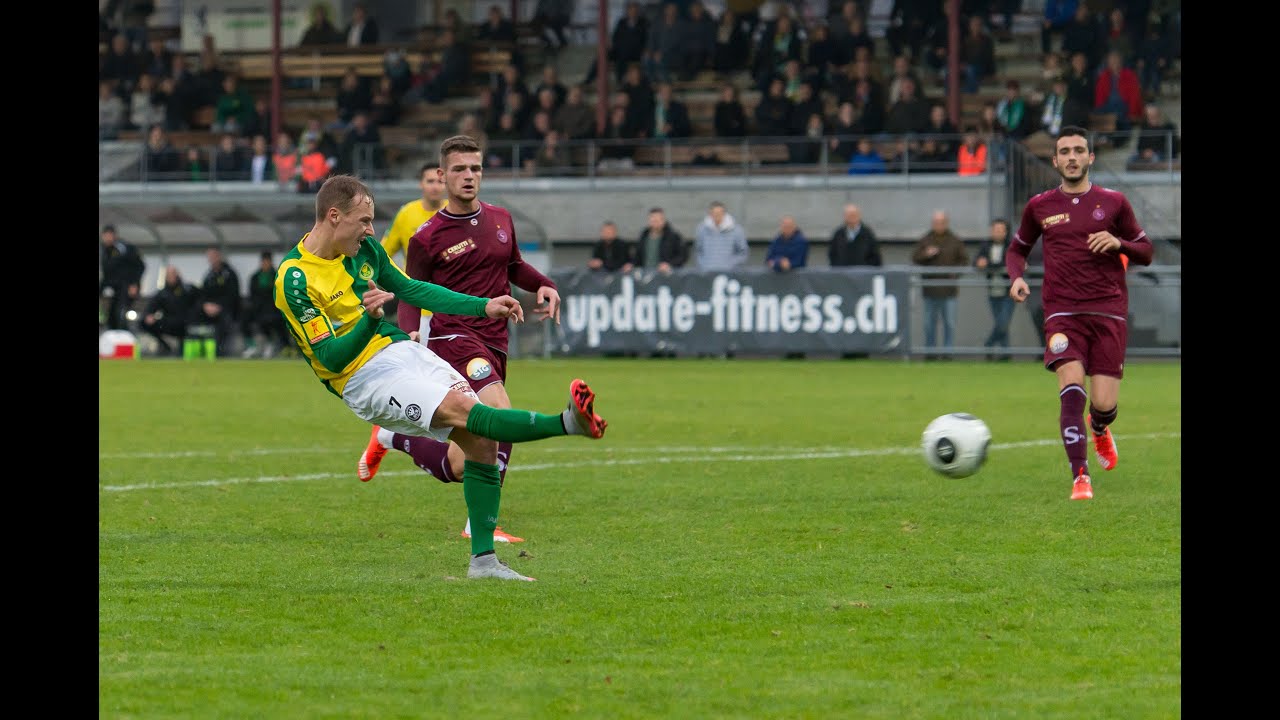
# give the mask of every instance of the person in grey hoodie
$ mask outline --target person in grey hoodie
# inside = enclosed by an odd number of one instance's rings
[[[698,270],[720,271],[732,270],[744,266],[748,258],[748,245],[745,231],[726,210],[723,203],[717,201],[710,204],[708,216],[697,226],[695,237],[695,254]]]

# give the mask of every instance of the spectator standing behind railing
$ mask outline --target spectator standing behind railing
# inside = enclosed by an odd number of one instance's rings
[[[645,136],[659,139],[682,138],[691,136],[691,124],[687,106],[673,96],[673,85],[669,82],[658,82],[653,105],[653,111],[649,118],[649,122],[645,130]]]
[[[847,174],[851,175],[872,174],[883,174],[887,172],[887,163],[871,143],[870,139],[864,136],[858,139],[855,152],[849,160]]]
[[[1158,105],[1149,102],[1144,109],[1145,115],[1143,130],[1138,139],[1136,153],[1130,158],[1130,162],[1154,163],[1167,161],[1178,158],[1180,154],[1180,139],[1175,124],[1165,119]]]
[[[260,253],[259,268],[249,277],[243,324],[243,331],[246,347],[242,356],[247,358],[258,357],[269,359],[282,349],[291,346],[291,339],[283,319],[274,303],[274,286],[276,267],[270,250]]]
[[[298,44],[302,47],[336,45],[342,43],[344,39],[342,33],[334,24],[330,18],[330,6],[328,2],[317,2],[312,5],[310,14],[311,22],[305,29]]]
[[[1005,265],[1005,253],[1008,248],[1009,224],[1005,219],[996,219],[991,222],[989,239],[980,246],[974,260],[974,267],[985,272],[988,279],[988,299],[992,317],[992,328],[984,343],[985,348],[1004,348],[998,357],[1002,361],[1009,361],[1008,349],[1010,345],[1009,328],[1015,303],[1008,291],[1010,280]],[[988,361],[998,359],[990,353],[986,356]]]
[[[611,220],[606,220],[601,227],[598,239],[593,247],[591,256],[587,262],[587,267],[594,271],[613,272],[630,272],[634,266],[631,260],[631,252],[626,243],[618,239],[618,232],[617,225]]]
[[[775,272],[783,273],[806,267],[809,253],[809,241],[798,226],[794,217],[790,215],[783,215],[780,220],[779,231],[768,247],[764,264]]]
[[[111,81],[101,81],[99,85],[99,140],[113,140],[118,138],[121,130],[126,126],[128,111],[125,103],[117,93]]]
[[[317,139],[309,137],[306,141],[304,147],[299,156],[298,191],[302,193],[316,193],[330,173],[331,168],[328,158],[319,150]]]
[[[250,154],[248,162],[248,178],[250,182],[260,185],[276,180],[276,173],[271,152],[268,146],[265,135],[259,134],[252,137]]]
[[[648,29],[645,49],[642,61],[643,71],[647,79],[653,83],[672,80],[675,72],[680,68],[683,61],[682,43],[684,32],[684,25],[678,14],[678,8],[672,1],[662,5],[661,18]]]
[[[153,125],[165,123],[165,104],[167,98],[158,92],[155,75],[144,74],[139,77],[134,90],[129,99],[128,126],[133,129],[148,128]]]
[[[1052,39],[1054,35],[1061,36],[1066,27],[1070,24],[1076,11],[1078,0],[1045,0],[1041,28],[1041,52],[1048,54],[1051,50]]]
[[[167,132],[160,125],[155,125],[150,128],[143,156],[143,181],[167,181],[179,179],[178,174],[182,159],[180,153],[171,143]]]
[[[335,99],[337,112],[335,123],[329,127],[333,129],[345,129],[349,127],[356,113],[372,111],[372,94],[365,79],[361,77],[355,67],[349,67],[344,73]]]
[[[833,231],[828,247],[828,256],[829,264],[834,267],[853,266],[874,266],[878,267],[882,265],[882,257],[878,240],[873,230],[863,222],[860,208],[855,204],[845,204],[843,212],[844,223]]]
[[[1097,76],[1094,99],[1094,111],[1098,113],[1113,113],[1116,118],[1116,128],[1120,131],[1130,130],[1134,122],[1141,120],[1143,103],[1140,85],[1136,74],[1132,69],[1125,67],[1122,55],[1116,51],[1110,51],[1106,57],[1106,66]]]
[[[216,98],[214,120],[211,128],[212,132],[230,132],[238,135],[247,127],[254,124],[255,104],[254,99],[250,92],[240,84],[240,79],[235,73],[228,73],[221,78],[221,91]]]
[[[369,120],[368,112],[360,111],[355,114],[351,125],[343,139],[339,149],[339,162],[337,172],[343,174],[354,174],[369,178],[376,178],[384,175],[387,167],[384,148],[379,131]]]
[[[166,266],[164,285],[148,301],[143,313],[142,328],[155,339],[159,347],[158,355],[163,357],[177,355],[182,347],[187,333],[188,324],[194,314],[198,291],[192,286],[184,281],[177,267],[173,265]],[[177,345],[170,345],[168,338],[174,338]]]
[[[645,229],[641,232],[631,252],[632,261],[637,268],[651,268],[664,275],[670,274],[673,270],[684,266],[688,257],[688,245],[682,235],[670,225],[662,208],[654,207],[649,210]]]
[[[574,0],[538,0],[534,9],[533,24],[537,30],[545,50],[552,52],[558,52],[569,45],[566,29],[570,23],[574,8]]]
[[[697,227],[695,234],[695,258],[698,269],[711,272],[735,270],[745,265],[748,258],[749,248],[745,231],[728,212],[724,204],[718,200],[710,204],[708,214]]]
[[[746,69],[751,50],[749,30],[732,9],[726,8],[721,14],[717,22],[712,64],[714,70],[722,75],[730,74]]]
[[[215,151],[212,163],[212,177],[218,182],[235,181],[244,181],[249,179],[249,159],[245,152],[245,148],[238,144],[235,137],[230,134],[223,134]]]
[[[972,176],[984,174],[987,170],[988,148],[981,138],[976,127],[970,125],[965,131],[963,142],[957,152],[957,171],[960,176]]]
[[[556,111],[553,117],[553,126],[568,140],[579,140],[596,137],[595,109],[586,104],[581,86],[573,85],[568,90],[566,101]]]
[[[100,283],[100,300],[108,300],[105,319],[107,329],[118,330],[127,328],[126,313],[138,299],[141,279],[145,269],[145,263],[139,250],[119,238],[115,225],[103,225],[101,232],[100,259],[101,276]]]
[[[211,326],[217,345],[217,357],[226,357],[233,351],[230,341],[238,326],[242,301],[241,296],[242,290],[238,274],[225,260],[220,249],[211,247],[205,252],[209,265],[200,287],[199,296],[193,323]]]
[[[301,167],[299,150],[294,144],[292,138],[288,132],[282,130],[277,136],[272,155],[272,163],[275,178],[283,188],[294,189],[300,178]]]
[[[953,273],[925,273],[920,278],[928,283],[921,287],[924,301],[924,337],[927,354],[926,359],[951,359],[956,321],[958,288],[955,284],[938,283],[937,280],[954,280],[959,276]],[[969,265],[968,254],[960,238],[950,229],[948,213],[936,209],[932,216],[930,230],[920,238],[912,252],[912,262],[917,265],[932,267],[953,266],[964,268]],[[943,332],[942,346],[937,345],[937,329],[940,324]]]
[[[344,34],[346,44],[350,47],[357,47],[375,45],[379,42],[379,29],[376,19],[369,15],[367,3],[357,2],[352,8],[351,21],[348,25]]]

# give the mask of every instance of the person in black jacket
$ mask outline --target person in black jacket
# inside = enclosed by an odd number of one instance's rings
[[[592,255],[587,264],[589,268],[596,271],[611,272],[619,271],[628,272],[633,268],[630,249],[626,243],[618,239],[618,230],[616,224],[609,219],[602,224],[599,238],[593,248]]]
[[[140,252],[131,245],[119,239],[114,225],[104,225],[101,231],[100,264],[101,268],[100,300],[107,300],[106,327],[113,330],[127,329],[126,314],[138,298],[141,279],[145,269],[145,263]]]
[[[843,266],[879,266],[883,265],[879,244],[875,234],[871,228],[863,223],[860,211],[857,205],[850,203],[844,207],[844,224],[836,229],[831,236],[828,248],[829,264],[834,267]]]
[[[647,226],[637,239],[631,256],[635,267],[645,267],[654,269],[663,274],[669,274],[676,268],[682,267],[688,259],[688,245],[680,233],[671,227],[662,208],[655,207],[649,210]]]
[[[238,275],[234,269],[225,262],[222,252],[217,247],[211,247],[205,252],[210,266],[203,279],[199,294],[199,300],[192,324],[208,325],[212,330],[217,344],[217,357],[228,357],[233,350],[229,341],[237,328],[241,303],[241,287]]]
[[[184,281],[177,267],[169,264],[166,268],[165,285],[152,296],[148,302],[143,315],[142,326],[158,342],[161,356],[175,355],[182,346],[186,336],[188,324],[193,316],[198,298],[198,290]],[[167,337],[176,338],[176,346],[169,344]]]
[[[254,357],[271,358],[282,349],[291,347],[292,338],[274,302],[274,284],[277,270],[271,251],[260,253],[260,267],[249,278],[243,325],[246,347],[243,357]]]

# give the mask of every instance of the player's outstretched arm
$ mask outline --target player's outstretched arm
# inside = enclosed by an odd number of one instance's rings
[[[524,316],[522,307],[518,300],[508,294],[488,300],[485,309],[487,317],[495,319],[511,319],[518,323],[523,322]]]

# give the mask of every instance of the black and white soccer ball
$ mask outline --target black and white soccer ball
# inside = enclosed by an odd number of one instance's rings
[[[991,438],[990,430],[984,421],[969,413],[950,413],[938,417],[931,421],[923,432],[922,441],[923,455],[930,468],[947,477],[960,478],[971,476],[978,471],[986,459]]]

